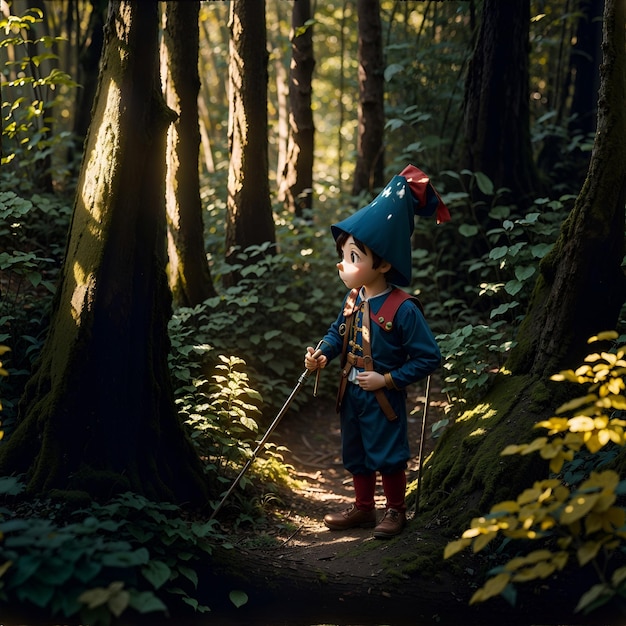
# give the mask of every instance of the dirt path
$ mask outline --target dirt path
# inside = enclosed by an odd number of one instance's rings
[[[249,602],[241,608],[213,614],[222,626],[309,626],[323,624],[354,626],[406,625],[437,626],[527,626],[531,624],[590,624],[584,620],[563,621],[563,608],[572,602],[554,595],[547,606],[541,607],[533,597],[513,610],[504,600],[497,599],[483,605],[469,607],[468,600],[480,581],[474,578],[469,562],[466,573],[460,576],[443,571],[438,557],[436,567],[411,570],[417,543],[443,550],[437,520],[410,519],[404,533],[391,540],[375,540],[371,529],[354,529],[343,532],[329,531],[322,522],[325,513],[345,509],[354,500],[351,479],[341,464],[339,423],[332,400],[310,397],[302,410],[290,410],[272,435],[272,442],[286,446],[285,460],[291,467],[300,487],[285,495],[277,515],[269,517],[262,536],[257,531],[238,546],[238,558],[243,559],[251,585],[245,579],[240,586],[249,596]],[[413,456],[408,467],[408,480],[416,480],[419,463],[418,454],[423,418],[424,386],[418,386],[407,405],[415,412],[409,419],[409,436]],[[431,425],[444,417],[445,400],[435,383],[431,391],[423,454],[425,459],[434,446]],[[379,478],[376,502],[380,517],[385,504]],[[271,540],[264,545],[258,542],[261,536]]]
[[[287,447],[284,460],[294,467],[293,475],[301,484],[301,488],[295,491],[292,514],[295,522],[300,521],[302,528],[289,541],[296,546],[305,536],[316,543],[308,542],[308,548],[327,543],[337,546],[342,544],[371,538],[371,530],[358,530],[342,533],[328,531],[322,521],[326,513],[343,510],[353,502],[354,497],[351,476],[342,466],[339,421],[332,401],[312,398],[303,411],[286,415],[278,427],[273,440]],[[419,445],[421,436],[424,400],[424,391],[423,387],[409,399],[409,407],[415,407],[416,413],[409,416],[409,439],[413,456],[408,464],[407,475],[409,480],[414,480],[417,476],[419,465]],[[424,458],[432,449],[434,444],[430,427],[434,421],[442,418],[444,401],[439,393],[431,393],[429,408],[427,415],[426,435],[423,453]],[[379,512],[383,511],[385,502],[379,477],[375,504]]]
[[[407,606],[419,604],[419,596],[431,598],[423,606],[420,624],[438,623],[457,626],[457,619],[446,623],[435,606],[455,606],[462,611],[466,609],[466,599],[456,595],[448,580],[441,578],[426,584],[419,576],[413,580],[403,570],[414,543],[425,539],[411,521],[401,536],[390,541],[374,539],[372,529],[353,529],[344,532],[330,531],[322,524],[325,513],[343,510],[353,502],[352,480],[341,464],[339,420],[334,409],[334,401],[311,398],[303,409],[288,412],[271,437],[273,442],[287,447],[284,460],[293,467],[292,474],[300,486],[285,496],[279,514],[268,521],[264,534],[274,539],[269,546],[259,545],[253,535],[242,545],[249,571],[266,576],[269,586],[284,584],[285,593],[309,590],[303,597],[288,595],[288,611],[283,613],[283,621],[263,621],[264,611],[271,611],[273,606],[261,606],[264,597],[253,598],[240,615],[251,624],[382,624],[415,624],[415,614],[407,615]],[[424,388],[421,384],[409,400],[409,407],[416,407],[416,413],[409,417],[409,437],[413,455],[408,468],[408,478],[413,481],[417,477],[419,444],[423,420]],[[426,430],[427,436],[423,452],[424,458],[434,448],[429,426],[443,416],[444,398],[432,391]],[[376,502],[380,519],[385,502],[379,478]]]

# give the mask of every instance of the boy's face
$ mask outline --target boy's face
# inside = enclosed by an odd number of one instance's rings
[[[358,288],[374,283],[388,268],[389,264],[385,262],[375,270],[373,267],[374,259],[370,250],[365,246],[365,253],[356,245],[351,234],[346,240],[342,248],[342,259],[337,265],[340,277],[348,289]]]

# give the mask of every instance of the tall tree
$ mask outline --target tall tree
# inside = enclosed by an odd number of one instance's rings
[[[198,117],[198,98],[200,83],[198,68],[199,46],[199,1],[166,3],[162,51],[163,57],[166,104],[178,114],[178,119],[169,127],[167,147],[166,203],[168,222],[168,270],[169,284],[177,304],[184,306],[194,306],[216,294],[212,281],[204,245],[204,231],[198,167],[199,161],[200,133]]]
[[[77,143],[80,142],[78,150],[82,149],[82,143],[88,131],[92,107],[97,86],[99,71],[99,64],[102,53],[104,34],[104,25],[107,13],[107,0],[90,0],[91,8],[87,29],[83,41],[79,41],[78,52],[79,82],[83,87],[76,92],[76,103],[73,129]]]
[[[92,497],[106,497],[119,490],[131,490],[155,499],[204,503],[206,490],[201,463],[177,416],[167,362],[169,344],[167,326],[171,310],[171,298],[166,279],[166,229],[164,192],[166,131],[174,116],[163,101],[159,75],[158,2],[111,1],[105,31],[105,46],[92,123],[87,137],[66,252],[49,331],[36,369],[22,397],[19,423],[10,439],[0,448],[0,474],[27,472],[28,489],[35,494],[49,493],[51,489],[87,491]]]
[[[621,307],[626,299],[626,282],[621,265],[624,255],[624,208],[626,200],[626,111],[623,105],[626,94],[626,7],[623,0],[606,0],[604,14],[603,60],[595,142],[587,176],[574,207],[562,226],[561,233],[551,253],[543,259],[531,301],[507,364],[508,375],[501,375],[481,403],[465,413],[439,442],[426,476],[428,506],[445,508],[446,515],[462,514],[458,507],[480,500],[480,508],[487,508],[496,501],[510,499],[545,471],[545,466],[529,456],[503,457],[499,455],[507,444],[524,442],[531,439],[534,423],[551,416],[559,402],[548,378],[560,370],[577,367],[588,350],[587,339],[598,332],[615,328]]]
[[[603,62],[601,72],[596,139],[585,183],[553,249],[542,261],[538,278],[528,312],[519,330],[518,343],[509,360],[512,371],[548,376],[560,369],[573,367],[585,353],[587,338],[601,331],[614,328],[626,296],[626,279],[623,271],[626,186],[626,113],[623,106],[626,95],[626,61],[624,49],[624,2],[607,0],[604,18]]]
[[[359,94],[357,156],[352,192],[355,196],[364,190],[372,192],[384,184],[384,127],[385,123],[384,104],[384,63],[382,41],[382,30],[379,0],[357,0],[358,34],[358,66]]]
[[[596,104],[599,81],[599,73],[598,69],[601,61],[602,18],[604,0],[578,0],[580,14],[577,22],[576,41],[571,50],[570,63],[574,76],[574,87],[572,95],[570,113],[573,117],[569,128],[584,133],[592,133],[595,129],[597,113]]]
[[[226,229],[226,258],[232,261],[238,249],[243,250],[250,246],[276,241],[269,187],[267,99],[268,71],[267,66],[265,1],[232,0],[229,24],[231,33],[229,70],[230,92],[229,123],[229,145],[230,153]]]
[[[530,196],[537,187],[537,178],[533,160],[530,135],[528,58],[529,44],[530,0],[484,0],[480,28],[472,58],[469,64],[465,87],[464,120],[465,148],[461,166],[472,171],[481,171],[489,177],[497,188],[505,187],[511,190],[513,199],[519,203]]]
[[[289,80],[289,135],[286,159],[279,186],[279,200],[284,202],[288,210],[299,216],[312,208],[312,200],[314,145],[315,128],[311,104],[312,96],[312,79],[315,63],[313,48],[313,26],[310,22],[311,18],[310,0],[302,0],[293,3],[291,39],[292,47],[292,56]]]

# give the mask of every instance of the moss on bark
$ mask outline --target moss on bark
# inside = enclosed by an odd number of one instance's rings
[[[158,69],[158,6],[153,3],[113,2],[109,16],[104,63],[78,187],[67,250],[49,331],[39,362],[20,403],[20,421],[13,435],[0,449],[0,473],[26,473],[29,492],[40,496],[51,492],[84,491],[94,498],[105,498],[129,489],[153,499],[205,504],[208,495],[202,465],[179,420],[167,363],[169,347],[167,326],[172,307],[165,270],[165,136],[172,117],[161,96]]]
[[[428,519],[434,517],[454,534],[464,530],[472,517],[485,514],[494,503],[513,497],[539,479],[545,477],[548,463],[536,455],[501,457],[502,450],[509,444],[527,443],[541,434],[534,427],[535,423],[552,415],[555,408],[568,397],[569,390],[555,383],[545,382],[535,377],[525,376],[500,375],[489,392],[480,403],[460,415],[453,426],[446,431],[425,465],[423,480],[424,489],[420,504],[420,517]]]

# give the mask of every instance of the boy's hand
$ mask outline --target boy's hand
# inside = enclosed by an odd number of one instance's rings
[[[312,347],[309,346],[305,355],[304,364],[306,369],[310,371],[314,371],[325,367],[327,363],[327,357],[322,354],[321,350],[316,350]]]
[[[357,374],[356,379],[360,388],[367,391],[375,391],[386,386],[384,375],[374,371],[365,371]]]

